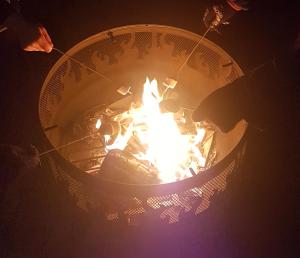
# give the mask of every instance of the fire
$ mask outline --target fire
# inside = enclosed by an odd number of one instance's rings
[[[101,120],[99,118],[96,123],[96,129],[100,129],[100,128],[102,124]]]
[[[128,111],[114,117],[114,120],[123,126],[123,130],[121,130],[112,143],[110,135],[105,135],[106,147],[107,151],[114,149],[125,150],[130,145],[131,139],[134,139],[138,146],[135,150],[130,149],[132,154],[139,160],[155,168],[157,171],[160,181],[166,183],[180,180],[191,176],[191,172],[199,171],[199,169],[205,167],[206,159],[202,154],[200,146],[206,132],[204,128],[201,128],[199,123],[192,123],[193,133],[188,132],[183,133],[182,128],[186,122],[182,114],[178,118],[178,114],[170,112],[161,112],[160,104],[164,99],[163,94],[159,94],[159,88],[155,79],[151,81],[147,77],[143,90],[142,101],[140,105],[133,105]],[[99,128],[101,126],[101,122],[96,121]]]

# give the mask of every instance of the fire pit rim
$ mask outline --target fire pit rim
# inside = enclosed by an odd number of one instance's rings
[[[82,171],[70,162],[68,161],[56,151],[50,154],[58,163],[63,168],[67,170],[69,175],[85,183],[94,188],[116,193],[116,191],[120,193],[134,196],[141,195],[154,195],[171,194],[177,192],[186,190],[204,184],[222,172],[222,168],[225,168],[232,161],[232,157],[236,154],[242,145],[246,142],[248,131],[247,125],[245,122],[245,131],[237,145],[233,148],[231,152],[216,164],[195,176],[180,181],[161,184],[128,184],[97,177],[96,176],[92,176]],[[145,29],[149,29],[149,33],[152,27],[164,29],[168,28],[184,34],[188,33],[195,40],[199,40],[200,35],[184,29],[172,26],[152,24],[138,24],[134,25],[129,25],[105,30],[89,37],[79,42],[66,52],[67,55],[72,55],[84,48],[87,44],[96,39],[99,39],[99,35],[107,35],[112,33],[116,33],[115,36],[118,35],[118,31],[122,31],[125,29],[134,31],[135,33],[139,27],[141,32],[145,32]],[[43,85],[47,84],[50,81],[52,73],[57,70],[60,65],[65,62],[68,58],[67,56],[61,56],[49,71]],[[46,147],[49,148],[54,148],[47,136],[40,119],[41,128],[45,139]],[[207,39],[203,39],[204,42],[208,41],[213,48],[225,51],[214,43]],[[40,93],[39,103],[40,105],[41,97],[45,89],[43,86]],[[242,75],[243,73],[241,69],[237,64],[237,68]]]

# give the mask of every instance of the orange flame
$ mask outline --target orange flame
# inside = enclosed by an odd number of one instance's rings
[[[106,150],[117,149],[124,150],[133,135],[135,135],[145,150],[132,153],[137,159],[150,162],[158,171],[158,176],[162,182],[166,183],[175,181],[192,176],[190,170],[197,171],[205,166],[206,160],[198,147],[205,135],[205,129],[200,127],[200,123],[194,123],[196,134],[182,134],[173,113],[162,113],[159,105],[163,98],[159,93],[157,82],[155,79],[150,82],[147,77],[144,87],[141,106],[137,108],[132,108],[128,111],[115,118],[118,122],[127,121],[128,123],[125,133],[119,134],[111,145],[106,145]]]

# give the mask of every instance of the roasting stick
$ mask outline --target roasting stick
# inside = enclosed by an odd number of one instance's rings
[[[67,57],[81,66],[95,73],[106,80],[112,83],[113,83],[113,80],[103,74],[92,68],[86,65],[77,59],[61,50],[57,48],[53,47],[53,51],[54,50],[60,54]]]
[[[86,65],[77,59],[69,55],[57,48],[53,47],[53,51],[54,50],[62,55],[67,57],[81,66],[95,73],[106,80],[112,83],[114,82],[108,77],[94,69]],[[89,135],[88,135],[65,144],[59,146],[48,150],[44,152],[40,153],[39,157],[40,156],[41,157],[45,155],[60,149],[64,148],[73,144],[84,140],[96,134],[97,133],[93,133]],[[7,30],[7,27],[2,27],[1,29],[0,27],[0,32]]]
[[[209,31],[210,31],[211,27],[208,27],[208,28],[202,36],[198,42],[194,47],[189,55],[186,59],[184,63],[180,66],[176,74],[176,78],[177,80],[181,72],[184,67],[188,62],[198,47]]]
[[[81,66],[97,74],[98,75],[111,83],[115,83],[110,78],[101,73],[100,73],[96,70],[86,65],[77,59],[61,50],[57,48],[53,47],[53,51],[54,50],[60,54],[67,57]],[[40,154],[40,158],[41,157],[52,152],[56,151],[71,145],[75,143],[80,142],[98,133],[93,133],[89,135],[88,135],[65,144],[59,146],[48,150]]]
[[[76,143],[80,142],[93,136],[97,134],[99,132],[95,132],[95,133],[90,134],[83,137],[79,139],[74,140],[67,143],[53,148],[41,153],[40,154],[39,156],[41,157],[52,152],[59,150]]]
[[[168,89],[174,89],[177,83],[178,83],[178,79],[183,69],[190,59],[200,44],[207,34],[212,28],[211,26],[210,26],[201,37],[199,41],[196,44],[190,53],[181,66],[180,66],[175,75],[175,78],[166,78],[166,79],[163,84],[166,88],[164,92],[163,93],[164,96]]]

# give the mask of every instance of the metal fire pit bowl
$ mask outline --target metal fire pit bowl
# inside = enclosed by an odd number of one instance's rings
[[[184,62],[201,37],[188,31],[172,27],[156,25],[135,25],[116,28],[102,32],[86,39],[76,45],[57,61],[50,71],[43,85],[40,96],[39,107],[39,115],[41,124],[45,134],[45,138],[49,148],[56,147],[75,139],[70,136],[70,132],[79,118],[93,110],[118,101],[125,97],[117,91],[121,87],[130,85],[133,91],[141,88],[147,77],[156,78],[159,84],[163,83],[166,78],[174,78],[179,68]],[[178,182],[163,184],[127,183],[102,178],[91,173],[86,173],[70,160],[68,154],[71,146],[55,151],[47,155],[49,163],[58,182],[63,183],[76,201],[79,207],[89,212],[98,212],[110,223],[127,223],[132,226],[153,221],[157,223],[175,223],[185,218],[199,214],[209,207],[211,198],[215,193],[225,190],[228,176],[237,170],[244,152],[245,136],[247,125],[245,121],[241,121],[233,130],[226,134],[216,130],[215,135],[215,147],[216,155],[213,165],[196,175]],[[223,50],[207,39],[203,39],[177,78],[178,84],[174,90],[183,105],[194,110],[206,96],[221,87],[243,75],[242,71],[235,61]],[[74,61],[68,57],[73,57],[110,78],[113,82],[109,81]]]

